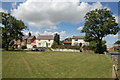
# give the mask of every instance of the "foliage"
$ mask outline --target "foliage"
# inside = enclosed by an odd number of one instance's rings
[[[13,46],[14,45],[14,41],[13,40],[10,44],[10,46]]]
[[[52,48],[56,47],[54,46],[57,45],[57,42],[54,41],[51,47]]]
[[[90,41],[89,44],[89,46],[84,45],[83,48],[85,50],[92,50],[96,53],[98,53],[98,47],[96,47],[98,43],[99,42],[94,41]],[[102,46],[101,50],[104,52],[105,51],[107,51],[106,44],[105,46],[106,41],[102,41]]]
[[[54,37],[54,42],[58,43],[56,44],[59,45],[60,41],[60,36],[56,33]]]
[[[114,43],[115,44],[120,44],[120,40],[119,40]]]
[[[67,45],[55,45],[51,47],[54,49],[74,49],[79,50],[81,48],[79,46],[75,46]]]
[[[26,49],[28,47],[25,46],[21,46],[22,49]]]
[[[72,41],[72,38],[67,38],[63,41]]]
[[[99,53],[99,54],[104,52],[103,48],[106,46],[102,46],[102,41],[103,37],[104,37],[110,34],[115,34],[113,35],[117,34],[118,31],[120,31],[120,29],[118,25],[118,23],[116,23],[115,17],[112,16],[112,13],[109,9],[108,11],[106,7],[105,9],[96,9],[91,11],[86,14],[84,18],[85,18],[85,22],[86,21],[82,30],[82,32],[85,32],[86,33],[85,37],[85,41],[89,41],[88,42],[95,40],[97,43],[96,48],[97,46],[96,50],[98,50],[95,52]]]
[[[21,38],[23,35],[23,33],[21,31],[25,29],[27,29],[27,25],[26,27],[23,22],[20,20],[18,20],[12,16],[8,13],[6,13],[0,12],[0,13],[2,17],[2,25],[4,25],[4,27],[2,27],[2,41],[3,45],[6,49],[7,50],[8,50],[9,44],[12,40],[16,40],[21,39]]]

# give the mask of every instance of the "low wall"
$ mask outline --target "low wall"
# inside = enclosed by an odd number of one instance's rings
[[[120,66],[120,54],[117,52],[112,52],[110,53],[105,53],[105,55],[109,56],[114,62],[115,60],[115,64],[113,66],[113,72],[112,76],[113,78],[118,78],[117,72],[119,68],[117,67]],[[117,80],[118,79],[116,79],[116,80]]]
[[[68,49],[50,49],[53,51],[58,51],[69,52],[80,52],[80,50]]]

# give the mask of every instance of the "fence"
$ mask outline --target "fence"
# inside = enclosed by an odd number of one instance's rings
[[[118,70],[118,65],[120,69],[120,54],[117,52],[111,52],[109,53],[105,53],[105,55],[109,56],[114,62],[115,60],[115,65],[113,65],[113,72],[112,77],[114,78],[118,78],[117,72]]]

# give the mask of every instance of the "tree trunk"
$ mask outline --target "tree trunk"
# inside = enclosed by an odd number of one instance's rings
[[[9,51],[8,50],[8,46],[7,44],[5,50]]]
[[[6,43],[5,50],[7,50],[8,52],[9,43]]]
[[[102,40],[100,39],[99,38],[98,48],[98,52],[99,54],[103,54],[102,44]]]

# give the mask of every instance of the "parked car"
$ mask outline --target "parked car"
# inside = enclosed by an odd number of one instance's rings
[[[38,51],[45,51],[45,48],[43,47],[39,48],[38,47]]]
[[[33,46],[32,51],[37,51],[38,50],[37,47]]]

